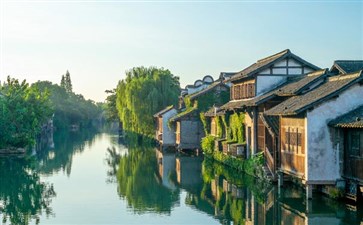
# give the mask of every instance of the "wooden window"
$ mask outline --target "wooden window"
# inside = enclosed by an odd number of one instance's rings
[[[286,150],[289,151],[290,151],[290,128],[288,128],[285,133],[286,146]]]
[[[302,134],[301,133],[297,133],[297,146],[301,147],[302,145]]]
[[[351,146],[350,151],[350,155],[353,156],[358,156],[362,155],[360,153],[360,133],[356,131],[352,131],[354,132],[351,132],[351,140],[350,144]]]

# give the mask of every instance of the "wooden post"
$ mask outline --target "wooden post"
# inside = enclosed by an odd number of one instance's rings
[[[312,190],[313,186],[308,184],[306,186],[306,196],[307,200],[311,200],[312,198]]]

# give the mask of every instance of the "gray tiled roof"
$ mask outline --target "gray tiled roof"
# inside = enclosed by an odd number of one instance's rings
[[[228,87],[225,83],[222,83],[224,82],[219,80],[215,82],[206,88],[200,91],[186,96],[189,97],[191,101],[192,100],[207,93],[208,93],[208,92],[213,90],[219,86],[223,86],[229,89],[229,85]]]
[[[197,108],[191,107],[190,108],[186,108],[185,110],[180,112],[169,120],[172,121],[172,122],[177,121],[187,116],[192,115],[196,112],[197,112]]]
[[[335,119],[330,122],[329,123],[330,126],[342,128],[363,128],[363,105]]]
[[[327,75],[327,69],[317,71],[313,72],[306,75],[296,76],[293,78],[275,88],[269,92],[259,96],[252,98],[248,99],[236,100],[231,101],[220,107],[221,111],[222,110],[243,109],[241,108],[246,107],[256,106],[265,102],[277,96],[293,96],[298,94],[307,89],[309,85],[313,84],[319,80],[324,79]]]
[[[360,71],[358,70],[363,70],[363,60],[336,60],[333,65],[331,69],[331,72],[337,72],[343,74],[345,74]]]
[[[292,97],[272,108],[265,112],[266,115],[295,115],[300,113],[310,108],[317,104],[321,103],[326,100],[332,98],[336,96],[341,92],[348,88],[352,85],[358,82],[363,80],[362,70],[358,72],[350,74],[342,75],[338,75],[328,78],[327,81],[311,91],[304,94]]]
[[[288,57],[294,58],[296,60],[301,62],[305,65],[310,67],[313,69],[320,69],[320,68],[306,61],[294,54],[288,49],[285,50],[275,54],[259,60],[255,63],[251,65],[243,70],[235,74],[231,79],[231,81],[235,81],[248,77],[252,76],[270,66],[275,63]]]
[[[296,95],[300,93],[306,89],[312,84],[319,80],[324,79],[327,75],[328,69],[323,69],[301,76],[297,77],[297,79],[293,80],[292,80],[278,90],[277,90],[276,94],[280,96],[291,96]]]
[[[153,115],[155,117],[161,116],[162,115],[170,110],[174,108],[174,106],[172,105],[170,106],[169,106],[162,110]]]

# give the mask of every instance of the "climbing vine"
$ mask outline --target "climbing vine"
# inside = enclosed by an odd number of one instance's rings
[[[206,117],[205,118],[204,112],[201,112],[200,115],[200,119],[203,125],[204,130],[205,134],[211,133],[210,132],[210,119]]]
[[[244,120],[245,116],[244,113],[235,113],[229,116],[229,125],[228,130],[227,141],[230,142],[245,143],[244,130]]]

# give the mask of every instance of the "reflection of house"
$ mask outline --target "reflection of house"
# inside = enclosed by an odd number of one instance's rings
[[[171,182],[171,177],[175,172],[175,168],[176,162],[174,153],[169,153],[158,150],[156,150],[156,155],[158,164],[158,168],[159,176],[161,177],[163,186],[164,186],[172,190],[176,188],[173,182]]]
[[[281,225],[287,224],[288,225],[293,224],[314,225],[318,224],[319,225],[327,224],[331,225],[350,224],[362,224],[363,220],[362,213],[357,211],[357,209],[349,208],[344,204],[338,203],[326,198],[321,197],[315,205],[314,202],[307,201],[300,191],[295,189],[285,189],[281,194],[277,203],[278,207],[277,212],[277,220],[281,221]]]
[[[361,85],[363,81],[363,75],[361,71],[356,73],[337,75],[333,76],[326,79],[323,84],[310,91],[288,99],[280,104],[269,110],[265,114],[271,116],[280,116],[280,131],[281,171],[285,174],[300,178],[303,183],[307,185],[307,197],[311,198],[311,189],[317,185],[335,185],[341,178],[342,159],[340,155],[340,145],[336,144],[331,131],[328,126],[328,122],[363,104],[363,89]]]
[[[177,114],[177,110],[172,106],[170,106],[166,108],[155,114],[153,115],[156,119],[156,139],[159,143],[160,145],[167,146],[174,146],[175,144],[175,128],[174,124],[168,124],[169,119]]]
[[[203,181],[201,175],[202,164],[203,159],[202,157],[194,156],[195,157],[189,156],[178,156],[176,159],[176,167],[177,181],[181,187],[189,190],[202,185]]]

